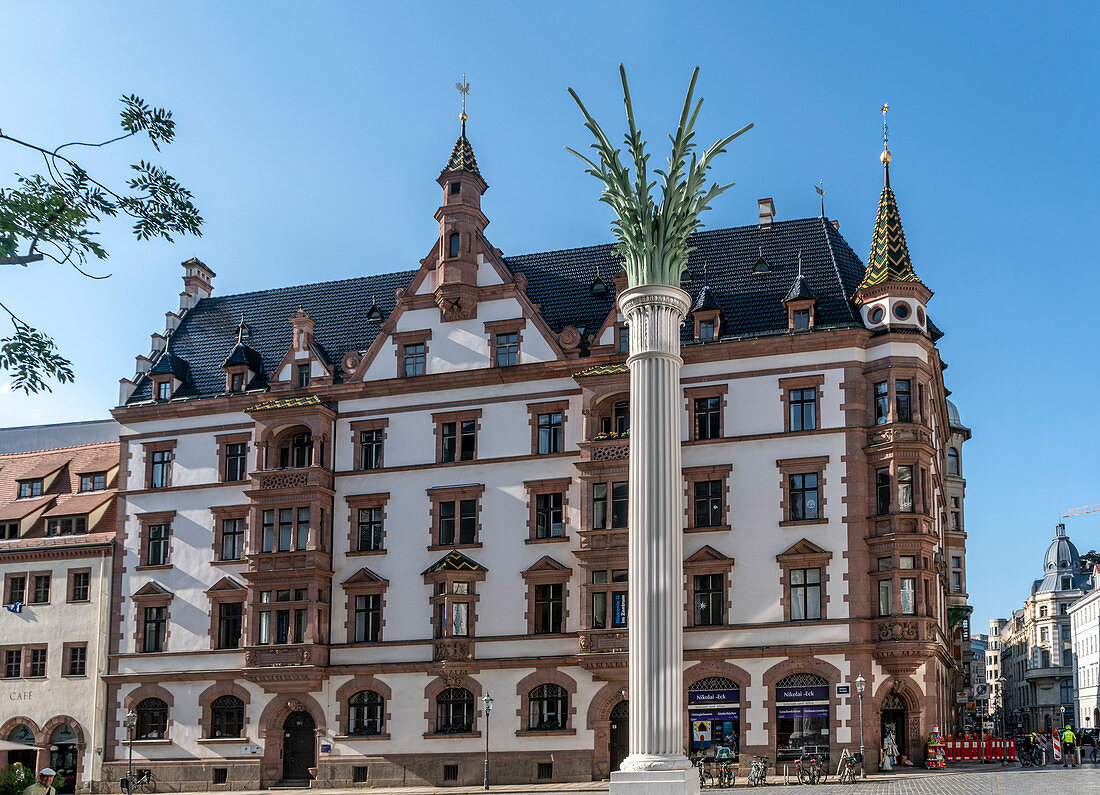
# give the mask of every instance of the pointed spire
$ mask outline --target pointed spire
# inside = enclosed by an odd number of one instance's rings
[[[802,272],[802,252],[799,248],[798,257],[798,269],[796,278],[789,291],[783,301],[785,303],[800,300],[816,300],[816,295],[814,294]]]
[[[470,89],[464,73],[463,80],[455,85],[462,98],[462,109],[460,115],[461,130],[460,135],[455,144],[444,172],[459,171],[466,171],[481,176],[477,164],[472,147],[466,136],[466,99]]]
[[[867,269],[859,289],[871,287],[887,282],[921,282],[913,269],[895,196],[889,182],[889,167],[892,157],[887,147],[888,139],[888,128],[885,121],[888,105],[884,104],[882,108],[884,120],[883,125],[884,149],[880,158],[884,168],[884,186],[881,193]]]

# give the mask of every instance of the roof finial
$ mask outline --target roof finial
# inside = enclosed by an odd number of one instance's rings
[[[802,276],[802,250],[800,247],[798,250],[797,264],[798,266],[798,278],[800,279]]]
[[[466,79],[465,73],[463,73],[461,82],[456,83],[456,87],[462,97],[462,109],[460,115],[461,125],[461,133],[464,138],[466,134],[465,125],[467,120],[466,107],[466,98],[470,90],[470,86]]]
[[[823,179],[819,181],[819,186],[815,186],[815,191],[819,194],[821,201],[821,216],[819,217],[825,218],[824,205],[824,196],[826,192],[823,186]]]
[[[240,344],[242,343],[247,329],[245,322],[244,314],[242,313],[241,319],[238,325],[238,336],[237,343]]]
[[[891,153],[888,148],[888,133],[887,114],[889,110],[888,103],[884,103],[881,108],[883,116],[883,143],[884,147],[880,159],[884,167],[884,187],[890,188],[889,175],[889,165],[892,159]]]

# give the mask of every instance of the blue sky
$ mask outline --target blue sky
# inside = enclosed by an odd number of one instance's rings
[[[1097,264],[1093,230],[1098,208],[1096,7],[1082,4],[720,3],[173,3],[5,4],[0,69],[7,76],[0,128],[41,144],[109,137],[117,127],[118,96],[132,92],[175,111],[178,142],[159,155],[132,142],[87,158],[101,172],[121,179],[130,160],[145,157],[165,166],[193,190],[206,220],[203,238],[137,245],[122,221],[103,229],[111,279],[94,282],[50,263],[4,273],[0,295],[27,320],[51,332],[76,365],[77,382],[35,398],[0,390],[2,422],[15,425],[105,416],[117,398],[117,384],[178,302],[181,260],[196,255],[216,269],[219,295],[416,266],[434,240],[439,173],[457,133],[457,81],[464,71],[471,83],[469,135],[491,189],[484,200],[492,242],[510,254],[608,241],[608,217],[594,182],[562,147],[589,143],[565,87],[572,85],[610,130],[623,127],[616,65],[626,63],[642,127],[660,154],[694,65],[702,67],[700,136],[708,142],[751,121],[757,125],[717,164],[716,177],[737,182],[704,219],[710,228],[755,222],[757,197],[773,196],[780,219],[818,214],[817,182],[825,181],[827,211],[857,252],[867,252],[881,182],[879,106],[890,101],[892,176],[915,268],[935,292],[930,312],[942,329],[947,383],[974,437],[965,450],[970,587],[975,628],[1021,604],[1063,509],[1100,500],[1095,428]],[[1100,545],[1100,514],[1069,520],[1068,531],[1083,551]],[[6,145],[0,148],[0,172],[29,171],[38,164]]]

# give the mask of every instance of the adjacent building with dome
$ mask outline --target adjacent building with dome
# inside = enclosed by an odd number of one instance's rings
[[[488,235],[487,187],[464,130],[438,179],[442,199],[424,259],[396,272],[227,296],[213,295],[213,269],[196,259],[184,262],[184,293],[122,387],[119,534],[107,711],[106,779],[118,780],[129,754],[169,789],[253,788],[313,781],[319,785],[480,784],[487,733],[493,783],[605,779],[626,754],[630,695],[627,684],[628,580],[629,338],[614,299],[626,280],[611,244],[518,255],[496,249]],[[694,754],[726,745],[783,762],[813,748],[836,757],[865,743],[874,761],[884,731],[892,731],[903,754],[920,761],[929,731],[957,724],[967,617],[960,449],[969,433],[950,404],[928,288],[911,262],[885,155],[885,179],[866,265],[826,216],[780,220],[769,198],[747,225],[698,232],[681,282],[694,301],[682,334],[685,748]]]
[[[1003,694],[1007,724],[1025,731],[1049,732],[1066,724],[1080,725],[1075,702],[1075,663],[1070,612],[1074,604],[1095,588],[1095,576],[1067,535],[1063,524],[1059,524],[1043,559],[1043,575],[1034,581],[1024,607],[1014,612],[1001,629],[1001,670],[1005,680]]]

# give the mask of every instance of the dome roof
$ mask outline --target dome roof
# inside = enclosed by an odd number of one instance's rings
[[[969,439],[970,429],[962,423],[960,413],[956,405],[948,399],[946,405],[948,414],[949,428],[953,431],[960,431],[965,433]]]
[[[1089,590],[1090,577],[1083,569],[1080,555],[1076,547],[1065,533],[1064,525],[1060,524],[1056,528],[1056,535],[1048,548],[1044,560],[1044,571],[1042,580],[1037,581],[1033,589],[1033,593],[1079,589]]]

